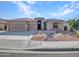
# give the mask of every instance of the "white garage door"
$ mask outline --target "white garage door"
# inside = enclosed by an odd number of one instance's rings
[[[24,31],[25,29],[25,23],[23,22],[10,22],[10,29],[8,30],[13,31]]]

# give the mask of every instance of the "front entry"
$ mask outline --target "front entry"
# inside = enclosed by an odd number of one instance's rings
[[[5,24],[5,30],[7,30],[7,26]]]
[[[38,20],[37,23],[37,30],[41,30],[41,20]]]
[[[67,26],[64,26],[64,30],[67,31]]]

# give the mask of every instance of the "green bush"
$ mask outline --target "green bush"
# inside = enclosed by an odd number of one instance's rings
[[[79,37],[79,32],[78,33],[77,31],[76,36]]]

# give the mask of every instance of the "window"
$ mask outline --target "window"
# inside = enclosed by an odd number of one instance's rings
[[[56,23],[54,23],[53,26],[53,28],[58,28],[58,24]]]

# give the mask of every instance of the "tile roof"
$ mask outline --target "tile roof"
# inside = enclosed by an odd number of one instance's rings
[[[0,20],[1,21],[32,21],[43,20],[49,22],[47,21],[51,22],[50,21],[60,22],[64,22],[64,20],[56,19],[51,18],[53,19],[47,19],[40,17],[38,17],[33,19],[29,18],[18,18],[9,20],[1,19]]]

